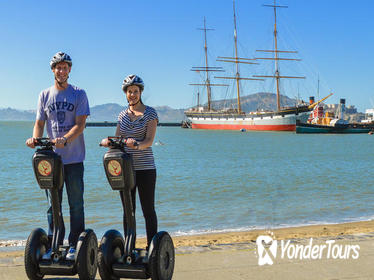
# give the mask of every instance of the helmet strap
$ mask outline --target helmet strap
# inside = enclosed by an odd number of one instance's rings
[[[140,97],[139,99],[136,103],[132,104],[130,104],[130,102],[128,98],[126,96],[127,102],[128,104],[129,102],[129,106],[133,106],[138,105],[139,102],[143,104],[141,101],[142,101]]]
[[[137,105],[140,101],[140,97],[139,99],[136,103],[132,104],[131,105],[128,99],[127,100],[129,104],[129,106],[133,106]]]

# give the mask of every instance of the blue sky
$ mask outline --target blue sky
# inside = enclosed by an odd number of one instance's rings
[[[225,75],[233,75],[233,65],[215,62],[217,56],[233,56],[233,33],[232,0],[153,1],[149,0],[127,1],[33,1],[1,0],[0,5],[0,53],[1,57],[0,78],[0,108],[35,109],[39,92],[53,84],[53,77],[49,67],[49,59],[59,50],[69,53],[74,61],[69,82],[86,90],[91,106],[114,102],[126,104],[121,89],[122,79],[128,74],[135,73],[140,75],[146,83],[143,98],[146,104],[153,106],[167,105],[173,108],[186,108],[196,104],[196,91],[200,91],[204,103],[205,91],[188,84],[201,82],[201,74],[190,71],[192,66],[204,66],[203,35],[197,28],[202,26],[205,15],[208,27],[216,29],[208,32],[209,66],[223,66],[226,70]],[[281,74],[306,76],[307,80],[286,80],[282,85],[282,93],[292,98],[298,95],[306,100],[311,95],[317,95],[317,81],[319,76],[321,97],[332,91],[334,95],[326,103],[337,103],[340,98],[346,98],[347,105],[354,104],[361,111],[374,106],[374,85],[373,81],[374,19],[372,15],[374,2],[367,0],[348,1],[328,0],[282,0],[277,4],[288,5],[289,9],[281,9],[278,15],[279,49],[294,50],[300,52],[294,57],[301,58],[302,62],[285,62],[280,65]],[[255,49],[272,49],[273,14],[271,9],[263,7],[262,4],[271,4],[273,0],[236,0],[238,22],[239,56],[252,58],[260,55]],[[242,83],[243,95],[264,91],[274,92],[274,81]],[[273,66],[260,61],[260,66],[241,65],[242,76],[249,77],[254,74],[271,74]],[[234,91],[231,87],[214,89],[214,98],[234,97]]]

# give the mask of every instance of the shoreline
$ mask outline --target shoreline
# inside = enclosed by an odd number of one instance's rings
[[[260,227],[255,226],[238,228],[219,229],[207,230],[193,230],[185,232],[181,231],[172,232],[168,231],[173,238],[179,239],[190,238],[195,239],[196,236],[213,236],[217,235],[219,236],[228,234],[228,235],[244,233],[253,234],[259,232],[262,234],[269,231],[282,233],[289,232],[293,229],[296,229],[296,234],[301,234],[301,233],[302,229],[309,229],[313,232],[305,235],[311,237],[315,234],[322,235],[317,231],[322,230],[318,227],[327,227],[323,235],[336,233],[338,226],[344,225],[343,229],[351,233],[355,233],[357,230],[353,229],[358,226],[366,232],[374,231],[374,216],[370,216],[365,219],[353,219],[350,221],[325,222],[321,221],[321,222],[298,224],[284,224],[272,227]],[[26,243],[27,237],[30,232],[26,232],[25,235],[26,239],[0,239],[0,252],[8,250],[16,250],[13,248],[23,248]],[[141,242],[145,237],[145,235],[137,235],[137,239]],[[102,237],[101,235],[97,235],[98,240]],[[335,230],[332,232],[328,231],[330,228]],[[64,239],[64,244],[68,240]],[[298,235],[294,237],[298,238]]]
[[[353,235],[360,235],[365,234],[369,238],[374,237],[374,220],[364,221],[343,223],[300,226],[270,229],[258,229],[247,231],[235,231],[219,233],[204,233],[192,235],[180,235],[178,236],[172,235],[175,248],[179,251],[185,253],[189,251],[193,252],[196,248],[200,247],[205,248],[215,246],[228,247],[233,246],[238,248],[242,245],[255,244],[256,238],[260,235],[268,235],[271,233],[274,239],[280,240],[293,239],[299,239],[333,237],[341,237]],[[0,248],[0,259],[5,258],[9,258],[23,256],[23,246],[4,246]],[[140,248],[145,247],[146,243],[145,236],[137,239],[136,246]]]
[[[259,235],[267,235],[271,232],[275,239],[279,240],[284,239],[302,239],[311,238],[334,237],[351,235],[366,234],[370,233],[374,235],[374,220],[369,221],[351,222],[346,223],[300,226],[271,229],[257,229],[249,231],[243,231],[219,233],[213,233],[183,236],[173,236],[174,244],[176,248],[181,247],[192,247],[210,245],[223,245],[253,243]]]

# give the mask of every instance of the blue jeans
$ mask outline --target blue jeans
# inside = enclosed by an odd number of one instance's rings
[[[68,240],[69,242],[69,246],[76,246],[80,233],[85,230],[84,217],[84,200],[83,202],[84,184],[83,179],[84,169],[83,162],[77,163],[64,165],[64,179],[67,193],[68,197],[68,201],[70,210],[70,232]],[[49,205],[50,206],[47,212],[48,223],[49,225],[48,236],[50,240],[52,240],[53,230],[53,219],[50,195],[48,191],[46,191],[47,196]],[[58,240],[58,244],[63,244],[63,241],[65,233],[65,228],[63,220],[61,208],[60,207],[62,222],[62,231]],[[59,196],[60,206],[61,207],[63,192],[63,187],[59,192]]]

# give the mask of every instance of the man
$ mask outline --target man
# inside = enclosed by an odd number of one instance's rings
[[[84,219],[84,208],[83,197],[84,187],[83,178],[84,168],[83,163],[85,156],[85,147],[83,133],[85,126],[87,116],[90,114],[88,101],[85,91],[67,83],[73,62],[68,54],[59,51],[50,61],[50,66],[55,78],[54,85],[42,91],[39,96],[36,119],[33,131],[33,137],[26,140],[26,145],[31,148],[35,147],[36,138],[42,137],[45,125],[46,123],[47,135],[55,144],[55,152],[61,156],[64,166],[64,177],[70,210],[70,221],[69,248],[65,259],[74,260],[75,256],[75,249],[80,233],[85,230]],[[50,207],[47,213],[49,228],[48,236],[51,242],[53,231],[53,224],[52,209],[48,192],[46,192]],[[59,244],[63,243],[65,229],[63,224],[63,228]],[[43,256],[43,259],[49,259],[51,255],[51,249]],[[60,203],[62,200],[62,188],[59,193]]]

